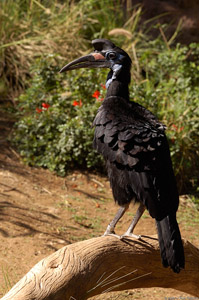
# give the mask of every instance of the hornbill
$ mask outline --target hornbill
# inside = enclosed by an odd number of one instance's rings
[[[130,101],[128,88],[131,78],[130,70],[132,62],[128,54],[123,50],[110,41],[105,39],[96,39],[91,42],[95,49],[91,54],[81,57],[69,63],[59,71],[62,72],[80,68],[110,68],[106,83],[107,93],[105,98],[97,113],[93,123],[95,130],[93,145],[96,150],[103,155],[106,163],[107,171],[115,202],[119,204],[120,208],[112,221],[108,226],[104,235],[115,234],[114,230],[117,223],[124,214],[128,207],[131,201],[139,202],[139,207],[133,220],[125,234],[121,237],[122,239],[129,236],[139,238],[142,236],[135,236],[132,232],[143,213],[147,208],[151,217],[155,218],[160,249],[162,263],[164,267],[170,266],[174,272],[179,273],[184,266],[184,252],[180,233],[176,217],[176,213],[179,203],[179,197],[172,165],[168,143],[165,133],[165,126],[148,110],[134,101]]]

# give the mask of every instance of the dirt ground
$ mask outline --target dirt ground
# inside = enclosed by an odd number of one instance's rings
[[[6,139],[12,127],[12,118],[4,112],[0,114],[0,297],[4,294],[40,260],[62,247],[74,242],[102,235],[117,209],[113,201],[111,191],[107,179],[93,174],[78,171],[70,173],[64,178],[59,177],[45,169],[33,168],[24,165],[16,151],[11,146]],[[183,237],[188,239],[197,246],[199,245],[199,221],[198,212],[188,196],[183,196],[178,214],[178,219]],[[140,289],[98,296],[92,299],[160,299],[167,299],[171,297],[178,299],[189,299],[187,295],[174,290],[168,289],[152,288],[154,289]],[[143,234],[155,234],[154,220],[145,212],[134,233]],[[135,212],[133,205],[118,225],[117,232],[120,234],[126,230]]]

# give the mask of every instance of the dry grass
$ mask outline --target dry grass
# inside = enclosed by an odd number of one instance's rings
[[[26,3],[21,1],[8,0],[1,3],[0,18],[1,22],[0,31],[0,56],[1,60],[0,69],[0,95],[14,98],[25,86],[26,80],[30,75],[30,65],[36,57],[52,53],[56,53],[66,60],[70,59],[79,54],[87,48],[85,46],[86,42],[80,35],[81,29],[85,21],[83,5],[74,5],[73,1],[69,4],[67,3],[61,4],[56,1],[50,1],[48,8],[43,6],[42,1],[31,0]]]

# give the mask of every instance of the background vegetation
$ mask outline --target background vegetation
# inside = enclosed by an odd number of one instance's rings
[[[0,92],[3,98],[8,94],[13,98],[20,94],[14,101],[18,118],[12,138],[20,153],[26,162],[33,165],[46,167],[63,175],[73,167],[81,167],[102,170],[103,166],[102,159],[92,149],[92,141],[93,131],[91,127],[92,121],[105,93],[104,85],[107,71],[78,70],[65,75],[58,73],[59,69],[67,62],[90,51],[90,39],[101,37],[110,38],[129,53],[133,60],[132,75],[132,82],[130,88],[131,98],[145,106],[158,116],[168,127],[167,134],[170,144],[172,157],[180,191],[184,192],[197,191],[199,170],[198,154],[199,144],[199,111],[198,106],[199,84],[199,44],[192,44],[185,46],[174,42],[180,28],[170,37],[166,38],[165,33],[168,27],[156,25],[160,33],[158,37],[151,39],[149,22],[141,23],[140,18],[142,12],[139,6],[135,7],[129,14],[129,19],[125,18],[119,1],[97,1],[93,0],[79,1],[42,1],[30,0],[18,1],[9,0],[1,2],[0,18],[3,24],[0,28],[0,54],[2,62],[0,69],[1,78],[0,85]]]

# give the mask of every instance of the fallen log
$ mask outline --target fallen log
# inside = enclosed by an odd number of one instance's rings
[[[111,236],[95,238],[72,244],[64,247],[37,263],[1,300],[64,300],[81,300],[90,298],[92,296],[113,291],[120,291],[129,289],[154,287],[171,288],[184,292],[199,298],[199,249],[197,248],[188,241],[183,241],[184,245],[186,264],[185,269],[178,274],[176,274],[170,269],[163,268],[161,264],[158,242],[156,236],[142,236],[142,240],[128,239],[123,241]]]

